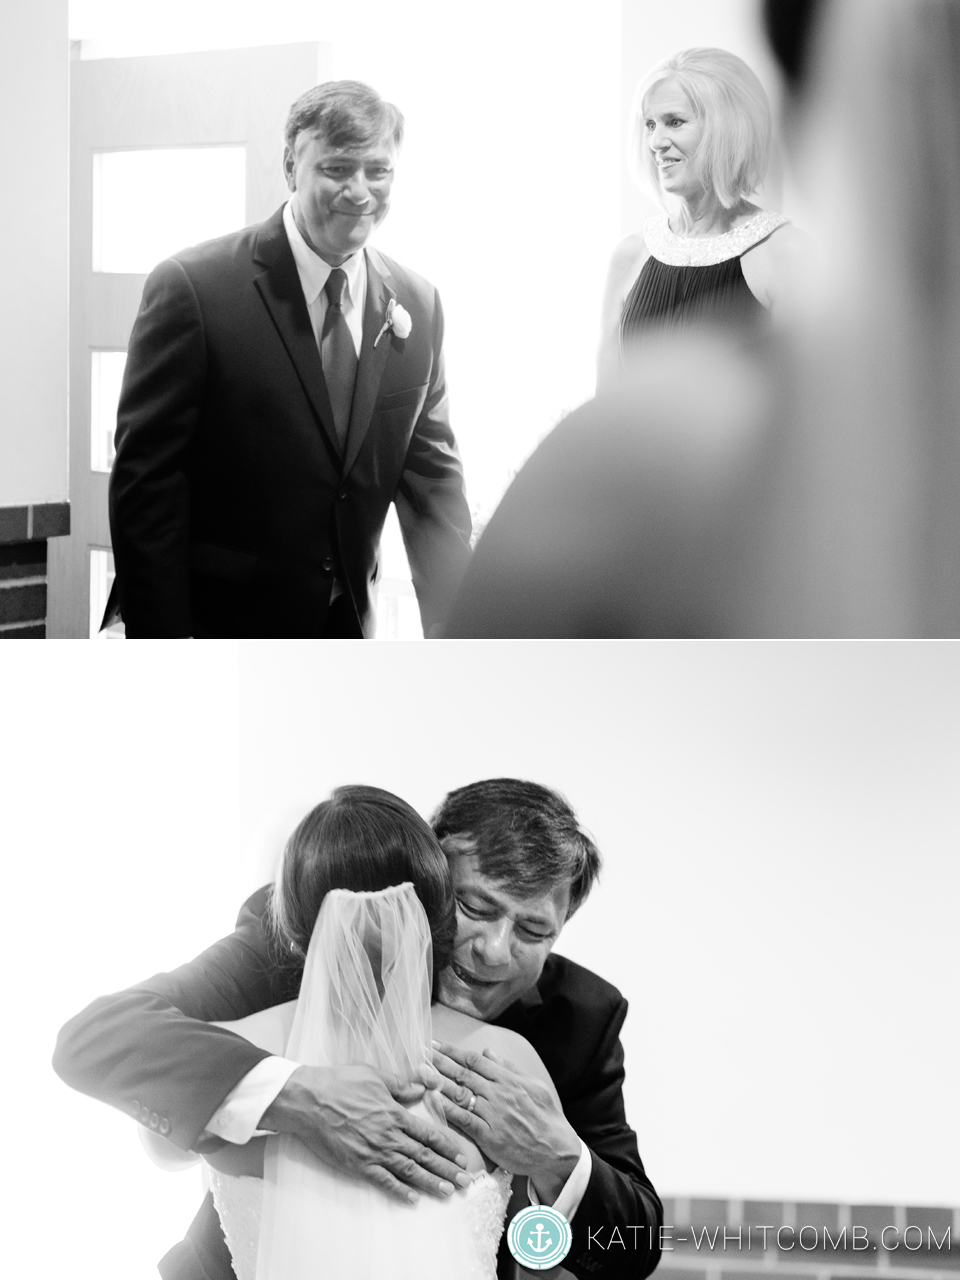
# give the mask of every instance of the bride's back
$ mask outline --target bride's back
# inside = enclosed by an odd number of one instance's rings
[[[510,1173],[496,1168],[468,1138],[451,1128],[450,1133],[466,1158],[467,1169],[479,1178],[467,1191],[443,1202],[422,1196],[414,1215],[369,1188],[356,1187],[353,1192],[331,1171],[317,1170],[321,1183],[309,1189],[314,1203],[338,1198],[336,1214],[351,1214],[370,1231],[375,1224],[388,1224],[393,1241],[390,1264],[400,1268],[395,1275],[444,1275],[444,1249],[455,1259],[459,1274],[489,1280],[494,1276],[497,1245],[510,1192]],[[264,1139],[254,1139],[249,1145],[210,1157],[212,1190],[239,1280],[254,1280],[259,1275],[258,1256],[263,1197],[262,1186]],[[530,1044],[514,1032],[484,1022],[436,1003],[430,1008],[433,1036],[454,1049],[478,1052],[489,1050],[525,1073],[550,1083],[545,1067]],[[293,1024],[298,1002],[289,1002],[222,1025],[273,1053],[282,1053]],[[412,1105],[409,1109],[432,1123],[436,1120],[423,1101]],[[433,1251],[422,1257],[413,1245],[422,1238],[433,1239]],[[357,1257],[355,1274],[363,1277],[380,1273]],[[266,1274],[287,1274],[290,1265],[285,1258],[279,1272],[273,1267]]]
[[[430,1002],[430,991],[451,953],[455,930],[454,898],[445,856],[430,828],[402,801],[372,787],[341,788],[304,818],[286,846],[270,906],[274,964],[291,968],[289,991],[302,964],[298,999],[221,1025],[314,1074],[327,1087],[360,1068],[372,1068],[389,1081],[415,1079],[428,1061],[433,1037],[465,1052],[490,1050],[529,1072],[546,1073],[522,1038]],[[324,1274],[374,1280],[388,1274],[395,1280],[495,1280],[497,1247],[510,1197],[511,1172],[488,1168],[478,1148],[463,1138],[461,1145],[474,1178],[467,1186],[441,1197],[421,1195],[413,1206],[387,1196],[377,1185],[315,1150],[291,1131],[239,1145],[230,1143],[207,1156],[214,1199],[238,1280],[312,1280],[322,1259]],[[444,1109],[436,1093],[411,1107],[435,1125],[445,1127]],[[334,1130],[343,1110],[329,1109]]]
[[[480,1052],[487,1048],[525,1073],[536,1077],[553,1089],[553,1084],[539,1056],[527,1040],[513,1031],[490,1024],[437,1003],[431,1007],[433,1037],[460,1050]],[[291,1001],[236,1020],[217,1024],[238,1034],[271,1053],[283,1056],[296,1010],[296,1001]],[[223,1172],[261,1176],[263,1165],[263,1139],[239,1148],[230,1148],[207,1158]],[[475,1172],[493,1167],[469,1138],[452,1129],[451,1135],[466,1158],[468,1171]],[[435,1120],[421,1101],[408,1108],[428,1121]],[[167,1141],[157,1138],[157,1146],[167,1147]]]

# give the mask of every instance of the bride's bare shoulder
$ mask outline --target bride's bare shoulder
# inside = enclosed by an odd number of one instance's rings
[[[510,1062],[523,1073],[533,1075],[548,1082],[550,1078],[542,1061],[534,1048],[524,1037],[509,1029],[489,1024],[438,1004],[433,1010],[434,1035],[462,1049],[481,1051],[487,1049]]]

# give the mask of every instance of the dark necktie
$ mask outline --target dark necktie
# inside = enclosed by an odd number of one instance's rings
[[[345,452],[358,360],[353,340],[342,311],[342,296],[346,281],[345,271],[336,267],[331,272],[325,285],[325,291],[328,302],[323,325],[321,341],[322,366],[333,412],[337,437],[341,452]]]

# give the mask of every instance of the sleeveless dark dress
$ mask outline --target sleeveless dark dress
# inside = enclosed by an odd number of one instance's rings
[[[639,337],[707,323],[744,328],[755,325],[766,312],[743,278],[741,255],[768,236],[787,220],[780,215],[762,210],[740,227],[719,237],[696,239],[674,236],[663,217],[649,220],[644,230],[650,254],[625,301],[620,324],[621,350],[626,351],[631,342]]]

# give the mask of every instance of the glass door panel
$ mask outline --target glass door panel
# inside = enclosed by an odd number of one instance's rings
[[[111,550],[104,548],[90,548],[90,590],[89,639],[124,639],[124,629],[121,622],[101,632],[100,627],[115,574],[114,556]]]
[[[108,474],[113,463],[117,408],[126,360],[126,351],[92,350],[91,354],[90,377],[90,437],[91,443],[90,466],[92,471]]]
[[[70,471],[71,534],[50,542],[48,565],[48,636],[88,638],[102,615],[111,573],[107,493],[117,401],[129,335],[139,307],[145,275],[168,254],[269,217],[288,195],[282,171],[283,129],[289,105],[300,93],[328,76],[329,46],[308,43],[182,55],[75,61],[71,64]]]
[[[177,251],[241,228],[245,224],[246,148],[242,146],[218,146],[95,152],[93,156],[93,272],[144,274]]]

